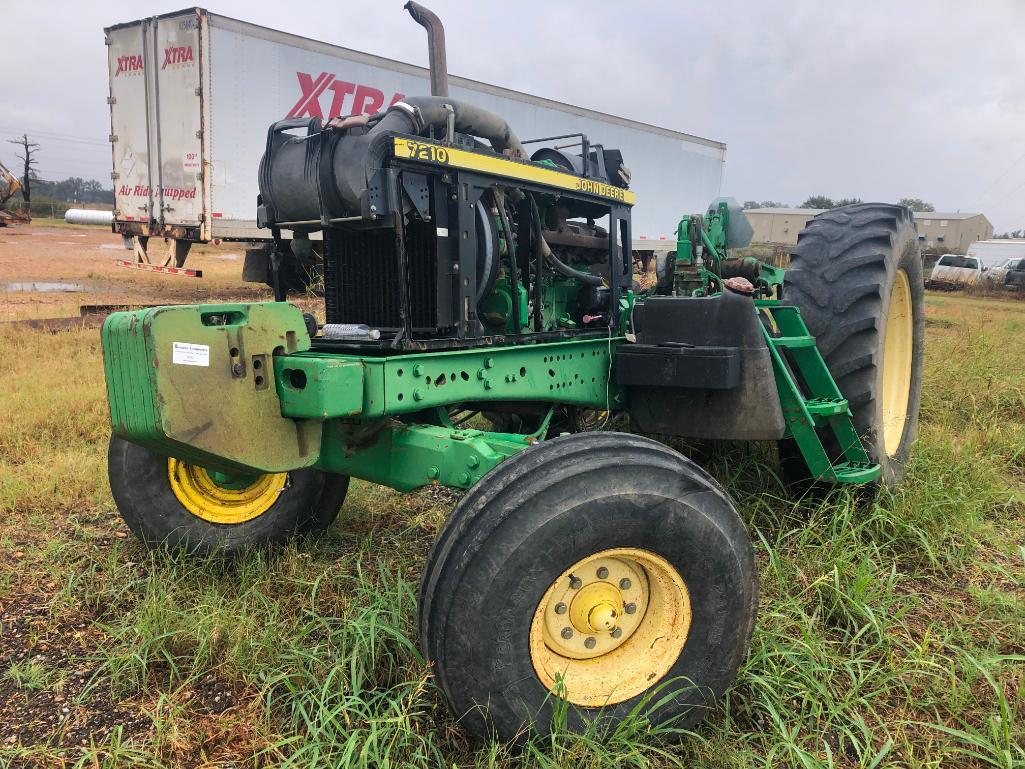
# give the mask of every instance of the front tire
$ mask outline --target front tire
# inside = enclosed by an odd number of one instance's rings
[[[897,205],[869,203],[829,210],[812,219],[798,237],[785,278],[784,301],[797,306],[843,396],[848,400],[856,429],[873,461],[881,465],[881,484],[893,489],[902,478],[910,451],[917,435],[924,353],[924,288],[917,233],[910,209]],[[794,445],[780,445],[785,475],[791,478],[808,471]],[[826,448],[834,460],[842,452],[827,435]]]
[[[348,477],[310,469],[251,477],[230,478],[178,460],[162,456],[116,436],[111,436],[108,454],[108,477],[117,509],[135,536],[149,547],[165,546],[204,555],[213,554],[232,556],[247,548],[278,546],[299,535],[316,535],[325,531],[337,515],[347,492]]]
[[[698,722],[729,685],[747,652],[757,609],[757,578],[749,536],[729,497],[705,472],[668,447],[641,436],[600,432],[566,436],[542,442],[509,459],[485,477],[460,501],[432,548],[421,584],[419,620],[421,645],[454,712],[469,731],[480,738],[493,734],[506,741],[522,741],[530,727],[542,735],[551,731],[555,695],[569,701],[569,727],[580,731],[588,720],[621,721],[659,686],[658,699],[672,692],[647,718],[685,728]]]

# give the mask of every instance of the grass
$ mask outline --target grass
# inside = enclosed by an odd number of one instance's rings
[[[1025,767],[1025,377],[1025,304],[933,295],[928,299],[927,358],[920,440],[904,487],[867,504],[845,490],[824,499],[794,499],[779,484],[773,450],[758,446],[735,446],[715,456],[710,468],[732,493],[754,537],[762,587],[761,609],[750,655],[724,703],[691,734],[649,725],[642,709],[612,732],[595,725],[582,736],[559,731],[516,752],[501,744],[472,744],[448,714],[415,642],[415,593],[423,557],[453,500],[431,490],[405,495],[355,482],[339,520],[324,539],[271,558],[254,554],[230,565],[148,553],[128,537],[112,506],[105,480],[106,418],[97,333],[0,332],[0,585],[0,696],[0,766],[61,766],[650,767]],[[46,718],[63,703],[69,712],[58,724]]]

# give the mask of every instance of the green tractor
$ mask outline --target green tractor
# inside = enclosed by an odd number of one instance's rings
[[[634,200],[621,154],[580,137],[579,154],[547,147],[531,155],[502,118],[442,94],[403,100],[375,118],[286,120],[271,127],[260,171],[259,220],[276,238],[278,260],[312,236],[323,240],[325,324],[287,303],[280,283],[275,302],[162,307],[112,314],[101,331],[112,427],[108,473],[116,505],[134,534],[149,545],[228,555],[322,532],[334,521],[353,477],[407,491],[435,484],[464,492],[429,553],[418,596],[420,645],[454,713],[471,733],[513,740],[550,729],[557,696],[568,701],[574,727],[593,717],[620,719],[661,686],[652,720],[694,725],[728,686],[747,652],[757,612],[758,582],[749,534],[730,497],[702,467],[653,437],[778,442],[784,474],[792,481],[817,485],[894,486],[916,435],[922,360],[922,273],[911,212],[893,204],[860,204],[820,214],[802,233],[787,271],[729,254],[751,236],[742,211],[725,199],[679,222],[675,251],[657,256],[656,279],[645,289],[635,283],[629,217]],[[630,424],[630,433],[604,430],[612,421]]]

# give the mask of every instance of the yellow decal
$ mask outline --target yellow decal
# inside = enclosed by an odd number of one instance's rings
[[[411,139],[394,138],[394,155],[398,157],[531,182],[609,199],[630,205],[635,203],[635,193],[601,181],[586,179],[560,171],[530,163],[519,162],[507,159]]]

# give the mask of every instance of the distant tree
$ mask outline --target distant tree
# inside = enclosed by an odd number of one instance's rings
[[[813,195],[806,200],[800,207],[802,208],[831,209],[836,207],[836,205],[832,199],[823,195]]]
[[[845,206],[850,205],[858,204],[863,202],[863,200],[859,198],[842,198],[837,200],[832,208],[837,208]]]
[[[913,212],[935,212],[935,207],[930,203],[924,201],[918,198],[901,198],[898,202],[899,205],[908,206]]]
[[[31,182],[37,178],[34,168],[36,164],[35,154],[39,147],[39,143],[29,142],[26,133],[19,139],[14,139],[6,140],[10,143],[21,146],[23,153],[16,156],[23,162],[23,174],[21,192],[23,200],[27,204],[31,204]]]
[[[788,204],[770,200],[762,201],[749,200],[744,202],[743,206],[744,210],[760,208],[784,208],[788,207]]]
[[[1012,231],[994,235],[995,238],[1000,239],[1016,239],[1025,237],[1025,229],[1020,229]]]

